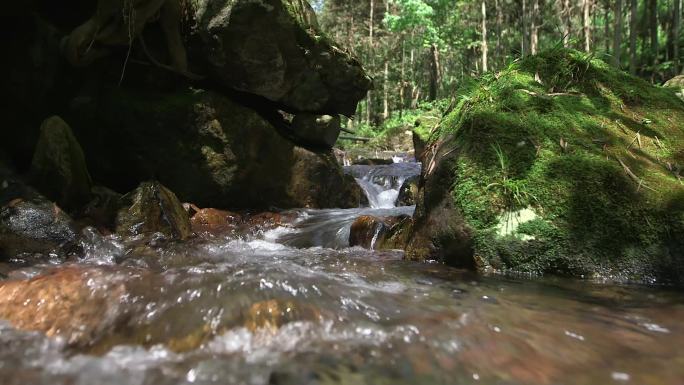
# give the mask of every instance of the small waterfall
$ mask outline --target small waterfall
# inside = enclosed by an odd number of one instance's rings
[[[421,170],[421,164],[414,162],[400,162],[387,165],[378,165],[374,166],[364,165],[355,165],[345,167],[345,172],[355,177],[359,185],[363,190],[368,199],[370,208],[394,208],[399,194],[399,191],[403,183],[409,178],[419,175]]]

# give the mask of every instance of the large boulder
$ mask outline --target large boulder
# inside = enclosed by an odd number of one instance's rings
[[[92,116],[74,125],[80,135],[93,175],[97,175],[100,182],[119,191],[130,191],[142,180],[156,179],[176,193],[182,201],[192,202],[201,207],[264,209],[274,207],[284,208],[303,207],[357,207],[361,194],[357,185],[344,176],[331,151],[312,151],[296,146],[281,133],[285,128],[277,128],[271,116],[260,114],[214,92],[190,89],[169,94],[140,91],[131,92],[118,89],[106,92],[94,106],[99,114],[77,111],[73,118]]]
[[[653,86],[575,51],[555,49],[526,59],[503,71],[496,77],[482,79],[443,121],[426,151],[413,229],[406,253],[407,258],[419,260],[436,259],[456,266],[471,266],[486,270],[565,275],[645,281],[684,280],[684,187],[680,170],[684,160],[684,105],[671,90]]]
[[[167,238],[185,240],[193,234],[188,214],[174,193],[156,181],[141,183],[138,188],[121,198],[122,207],[117,214],[116,223],[116,229],[119,234],[128,236],[147,235],[158,233],[164,234]]]
[[[92,182],[85,161],[83,152],[70,127],[59,116],[54,116],[45,120],[41,126],[39,139],[34,154],[30,172],[33,185],[49,198],[55,201],[62,207],[69,209],[80,207],[89,201],[91,194]]]
[[[209,75],[228,87],[256,95],[281,104],[294,112],[302,112],[353,115],[356,110],[357,102],[363,98],[371,85],[371,81],[359,63],[350,54],[335,46],[320,30],[313,10],[307,1],[295,0],[240,0],[227,2],[219,0],[199,0],[193,2],[196,30],[209,66]]]

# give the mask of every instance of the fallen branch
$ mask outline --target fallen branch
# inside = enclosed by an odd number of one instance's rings
[[[371,140],[372,138],[365,137],[347,136],[340,136],[339,139],[343,140],[347,140],[358,141],[367,142]]]
[[[639,191],[642,186],[645,188],[650,190],[654,192],[659,192],[649,186],[640,178],[635,174],[632,171],[621,159],[617,158],[618,161],[621,165],[626,173],[634,182],[638,184],[637,192],[638,191]]]

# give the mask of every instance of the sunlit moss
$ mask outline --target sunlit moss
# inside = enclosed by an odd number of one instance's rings
[[[476,233],[476,254],[479,260],[498,269],[576,275],[618,272],[630,278],[652,277],[679,279],[684,276],[684,187],[676,175],[677,167],[684,167],[684,105],[671,90],[653,86],[617,70],[587,54],[557,48],[515,63],[499,73],[487,75],[461,95],[456,107],[440,126],[440,135],[453,134],[461,152],[454,165],[453,198]],[[540,217],[518,229],[517,235],[501,238],[494,231],[501,213],[528,208],[532,208]]]

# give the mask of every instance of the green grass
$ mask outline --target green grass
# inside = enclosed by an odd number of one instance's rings
[[[487,75],[462,91],[454,110],[440,123],[438,137],[453,134],[460,153],[454,165],[452,196],[476,234],[476,256],[482,264],[496,269],[573,275],[620,274],[628,278],[680,279],[684,274],[684,185],[669,168],[684,167],[684,105],[671,90],[654,86],[615,69],[601,61],[579,52],[557,48],[515,63],[499,73]],[[494,230],[502,213],[528,208],[533,208],[539,218],[520,226],[515,235],[501,238]]]

